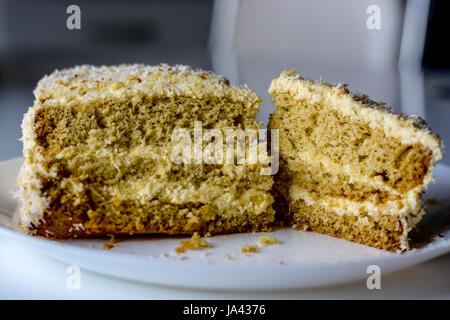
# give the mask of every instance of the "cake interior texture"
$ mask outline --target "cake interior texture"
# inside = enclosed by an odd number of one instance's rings
[[[362,96],[350,93],[345,85],[332,85],[308,80],[289,69],[271,83],[270,92],[277,110],[271,116],[269,128],[280,130],[280,169],[274,185],[274,192],[278,202],[276,207],[279,217],[302,230],[310,230],[393,251],[400,251],[409,248],[408,233],[422,217],[421,195],[423,190],[432,179],[432,170],[436,162],[442,158],[442,147],[439,137],[431,133],[421,119],[395,114],[381,104]]]
[[[170,157],[176,143],[171,139],[174,129],[183,128],[193,133],[194,121],[201,121],[203,129],[215,128],[222,131],[228,128],[258,129],[261,124],[254,121],[261,101],[257,95],[247,88],[230,86],[225,78],[205,71],[192,69],[186,66],[166,66],[123,65],[110,67],[81,66],[55,72],[40,81],[35,91],[35,103],[24,117],[23,126],[24,162],[18,181],[22,204],[20,211],[20,224],[22,229],[29,233],[55,239],[117,234],[146,234],[150,233],[191,234],[195,232],[206,234],[251,231],[268,231],[274,219],[273,198],[270,192],[273,182],[272,176],[261,174],[261,168],[268,164],[237,164],[174,163]]]

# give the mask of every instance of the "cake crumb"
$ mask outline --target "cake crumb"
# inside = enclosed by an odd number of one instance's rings
[[[109,250],[115,247],[116,245],[114,244],[118,241],[116,241],[114,235],[111,235],[109,241],[110,242],[104,242],[103,246],[103,250]]]
[[[184,240],[180,241],[181,246],[176,248],[175,252],[179,254],[184,252],[187,250],[196,250],[204,248],[210,247],[210,244],[204,239],[199,236],[198,233],[194,233],[191,238],[192,239],[186,240]]]
[[[225,257],[225,259],[229,261],[230,261],[234,259],[228,254],[226,254]]]
[[[167,258],[168,256],[168,254],[166,253],[161,253],[161,257],[163,258]]]
[[[271,245],[278,244],[280,243],[278,239],[272,237],[266,236],[260,236],[259,239],[259,244],[263,246],[267,245]]]
[[[285,264],[284,260],[280,259],[279,261],[278,259],[278,264],[281,265],[285,265]]]
[[[115,245],[109,242],[104,242],[103,246],[103,250],[109,250],[113,248],[114,246]]]
[[[181,260],[183,260],[183,261],[188,259],[188,257],[187,256],[183,256],[182,255]]]
[[[244,245],[241,249],[241,252],[245,254],[254,253],[260,252],[259,251],[258,246],[256,245],[249,245],[248,244]]]

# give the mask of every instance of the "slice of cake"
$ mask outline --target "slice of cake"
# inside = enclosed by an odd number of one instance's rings
[[[209,145],[206,132],[213,128],[222,132],[232,129],[259,130],[260,124],[254,121],[262,100],[248,88],[230,86],[228,80],[218,75],[184,66],[166,66],[122,65],[109,67],[80,66],[55,72],[39,81],[35,93],[35,104],[27,112],[22,123],[24,163],[18,179],[19,192],[22,200],[20,212],[20,227],[27,233],[56,239],[99,235],[165,233],[169,234],[220,233],[269,230],[274,219],[273,200],[270,190],[273,183],[273,177],[260,173],[268,165],[267,161],[238,163],[208,161],[201,148]],[[193,139],[193,143],[184,145],[191,157],[174,158],[174,150],[180,147],[179,141],[174,141],[173,133],[182,127],[186,136]]]
[[[432,170],[438,160],[442,159],[442,146],[439,137],[431,133],[423,120],[393,113],[382,104],[369,100],[367,96],[360,96],[350,93],[345,85],[336,86],[307,80],[294,71],[284,71],[280,77],[272,81],[269,91],[277,108],[270,120],[269,129],[280,129],[280,169],[274,185],[274,192],[278,200],[276,208],[281,217],[300,230],[310,230],[393,251],[406,250],[409,246],[408,232],[417,225],[423,214],[421,203],[421,193],[432,179]]]

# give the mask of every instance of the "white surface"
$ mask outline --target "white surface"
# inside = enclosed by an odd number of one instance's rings
[[[260,234],[239,234],[227,236],[217,236],[207,239],[213,247],[206,249],[177,254],[173,251],[184,237],[137,237],[121,239],[116,247],[106,251],[102,249],[105,239],[83,239],[59,241],[53,241],[25,235],[5,227],[0,227],[0,236],[30,247],[67,264],[75,264],[84,269],[125,279],[154,284],[184,287],[214,289],[269,290],[321,286],[366,279],[367,275],[366,270],[369,265],[378,265],[385,274],[425,261],[450,251],[450,229],[442,232],[443,238],[437,238],[430,244],[406,254],[395,254],[335,238],[308,232],[299,232],[288,228],[277,230],[269,235],[280,240],[281,244],[259,248],[261,252],[246,256],[239,252],[243,244],[257,244]],[[11,196],[21,159],[0,163],[0,202],[4,212],[11,213],[16,205]],[[437,182],[427,191],[427,197],[436,197],[441,203],[446,204],[450,202],[445,196],[450,188],[450,167],[438,166],[435,172]],[[8,225],[8,218],[4,214],[0,224]],[[226,259],[226,255],[230,255],[232,260]]]
[[[31,247],[0,235],[0,299],[450,299],[450,254],[386,276],[381,269],[381,289],[369,290],[366,285],[366,279],[342,285],[317,288],[286,290],[263,290],[255,291],[221,290],[199,290],[150,285],[107,277],[81,268],[80,289],[68,289],[66,285],[69,275],[67,273],[68,263],[62,263],[48,257]]]

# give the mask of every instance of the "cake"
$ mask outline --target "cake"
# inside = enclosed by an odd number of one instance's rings
[[[187,131],[188,137],[195,136],[196,126],[201,125],[200,147],[208,146],[216,138],[206,139],[208,130],[259,130],[261,123],[254,121],[262,100],[246,87],[232,87],[224,77],[186,66],[162,66],[128,65],[95,67],[86,65],[57,71],[39,81],[35,90],[35,103],[25,114],[22,126],[24,163],[18,178],[18,187],[21,200],[19,223],[21,230],[30,234],[55,239],[127,234],[207,234],[270,230],[274,218],[273,197],[270,192],[274,177],[260,173],[269,166],[267,155],[257,162],[243,162],[234,156],[235,163],[209,161],[194,147],[199,145],[194,140],[193,161],[172,157],[180,142],[173,141],[173,135],[179,127]],[[250,149],[245,149],[244,153],[247,158]]]
[[[367,96],[352,94],[344,84],[334,85],[305,79],[293,70],[287,70],[271,83],[269,91],[277,110],[270,116],[269,129],[279,129],[279,145],[280,169],[275,179],[273,190],[276,200],[277,217],[299,230],[309,230],[396,252],[407,250],[410,246],[408,234],[419,222],[424,212],[422,207],[421,196],[424,189],[432,180],[432,171],[435,165],[442,157],[442,145],[439,137],[431,132],[424,121],[417,117],[396,114],[383,104],[372,101]]]

